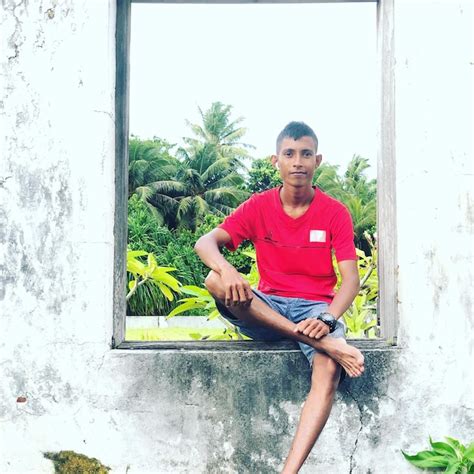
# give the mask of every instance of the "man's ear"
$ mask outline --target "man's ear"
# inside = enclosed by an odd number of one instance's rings
[[[316,167],[319,167],[322,161],[322,154],[318,154],[315,156],[316,160]]]
[[[272,155],[271,158],[272,165],[276,167],[278,170],[279,168],[278,161],[278,157],[276,155]]]

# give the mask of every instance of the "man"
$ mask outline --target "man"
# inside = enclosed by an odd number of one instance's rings
[[[282,473],[286,474],[298,472],[321,432],[329,416],[342,367],[350,377],[360,376],[364,370],[364,358],[358,349],[347,344],[344,338],[345,326],[338,320],[350,305],[359,291],[359,280],[351,217],[345,206],[311,185],[314,173],[323,158],[317,154],[318,141],[313,129],[301,122],[290,122],[277,137],[276,155],[272,155],[272,163],[280,170],[283,186],[253,196],[241,205],[219,226],[198,240],[195,249],[201,259],[211,270],[206,280],[206,286],[215,299],[219,311],[245,334],[257,340],[276,340],[287,337],[297,341],[312,367],[311,389],[303,408],[296,433]],[[260,280],[257,290],[252,290],[247,282],[232,265],[225,260],[219,250],[223,245],[233,251],[246,238],[255,244]],[[336,279],[332,263],[333,250],[342,279],[340,289],[334,294]]]

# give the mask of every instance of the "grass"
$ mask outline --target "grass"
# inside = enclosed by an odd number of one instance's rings
[[[171,327],[166,328],[150,328],[146,329],[140,328],[131,328],[126,330],[126,341],[170,341],[215,340],[237,340],[237,335],[233,332],[217,328],[212,328],[206,329],[202,328],[196,329],[191,328]],[[243,339],[249,339],[245,335]]]

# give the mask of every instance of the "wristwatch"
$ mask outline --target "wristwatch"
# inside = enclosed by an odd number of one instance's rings
[[[320,320],[328,326],[330,330],[329,332],[331,333],[335,331],[337,325],[337,321],[336,319],[331,313],[327,312],[323,312],[317,316],[317,319]]]

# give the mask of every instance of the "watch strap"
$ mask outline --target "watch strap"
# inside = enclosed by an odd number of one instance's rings
[[[328,312],[323,312],[318,315],[317,319],[321,320],[324,323],[329,327],[330,331],[329,330],[330,333],[334,332],[337,326],[337,320],[334,315]],[[323,317],[327,316],[326,317],[326,318]]]

